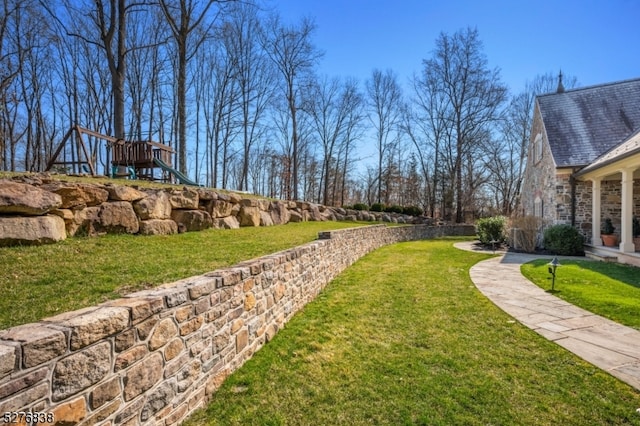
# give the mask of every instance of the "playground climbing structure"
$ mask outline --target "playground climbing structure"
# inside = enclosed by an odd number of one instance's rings
[[[66,172],[96,175],[96,159],[95,150],[91,151],[87,148],[84,137],[94,137],[99,140],[106,141],[106,163],[111,165],[111,169],[106,173],[113,177],[123,177],[135,179],[157,180],[167,182],[171,180],[172,174],[182,181],[183,174],[179,176],[171,166],[171,157],[174,151],[170,146],[149,140],[145,141],[127,141],[106,135],[75,125],[65,135],[47,164],[47,171],[54,168],[62,169]],[[76,142],[75,150],[69,145]]]

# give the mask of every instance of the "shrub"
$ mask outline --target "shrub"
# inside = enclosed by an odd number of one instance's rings
[[[423,210],[420,208],[416,206],[407,206],[403,208],[403,213],[407,215],[416,216],[420,216],[423,214]]]
[[[496,216],[494,217],[479,219],[476,223],[476,232],[481,243],[486,244],[492,244],[493,242],[502,243],[506,242],[506,236],[505,232],[506,226],[506,218],[503,216]]]
[[[563,255],[580,255],[584,253],[583,249],[584,239],[577,229],[570,225],[566,224],[549,226],[544,232],[544,247],[556,254]]]
[[[369,210],[375,212],[383,212],[384,210],[384,205],[380,203],[376,203],[372,204]]]
[[[525,216],[521,217],[513,218],[511,222],[510,239],[509,243],[512,248],[524,251],[530,253],[535,252],[538,241],[538,233],[542,225],[542,221],[541,218],[534,216]]]
[[[353,205],[353,209],[359,211],[363,211],[368,209],[368,206],[365,204],[361,203],[357,203]]]
[[[384,209],[385,212],[390,213],[399,213],[399,214],[403,213],[403,207],[398,205],[394,205],[390,206],[386,206]]]

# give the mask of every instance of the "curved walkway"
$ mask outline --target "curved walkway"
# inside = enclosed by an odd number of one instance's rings
[[[640,390],[640,331],[619,324],[573,305],[548,293],[525,278],[520,271],[520,265],[542,256],[502,252],[501,256],[479,262],[470,269],[470,277],[478,289],[495,304],[520,322],[538,333],[637,389]],[[472,251],[478,251],[472,242],[455,243],[455,248]]]

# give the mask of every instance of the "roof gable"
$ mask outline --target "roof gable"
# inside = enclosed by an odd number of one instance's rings
[[[590,164],[599,156],[625,141],[630,135],[640,128],[640,79],[619,82],[542,95],[537,97],[538,106],[553,156],[558,167],[584,166]]]

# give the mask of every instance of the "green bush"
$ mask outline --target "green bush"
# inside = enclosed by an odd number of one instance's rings
[[[507,238],[505,230],[506,228],[506,218],[503,216],[496,216],[494,217],[480,219],[476,221],[476,232],[481,243],[486,244],[491,244],[495,242],[500,243],[505,243]]]
[[[353,209],[359,211],[363,211],[368,209],[368,206],[365,204],[361,203],[357,203],[353,205]]]
[[[584,251],[583,247],[584,239],[577,229],[570,225],[564,224],[549,226],[546,230],[545,228],[543,242],[545,248],[556,254],[563,255],[582,255]]]
[[[396,213],[400,214],[403,213],[403,207],[398,205],[394,205],[390,206],[386,206],[384,209],[385,212],[390,213]]]
[[[375,212],[383,212],[384,210],[384,205],[381,203],[376,203],[372,204],[369,210]]]
[[[416,216],[420,216],[423,214],[423,210],[420,208],[416,206],[407,206],[403,208],[403,213],[407,215]]]

